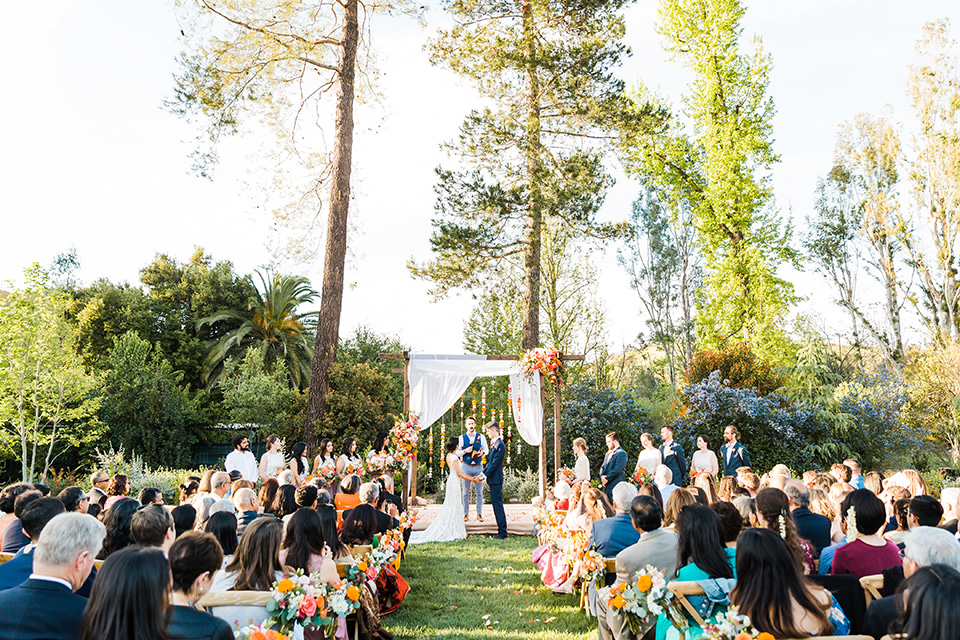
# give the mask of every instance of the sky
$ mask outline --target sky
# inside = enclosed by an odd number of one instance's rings
[[[264,197],[245,186],[256,163],[259,140],[235,139],[220,147],[221,163],[210,181],[189,172],[194,129],[162,108],[172,91],[177,55],[181,49],[180,28],[171,2],[83,0],[49,0],[42,3],[8,3],[4,10],[8,27],[0,43],[6,99],[0,102],[3,151],[0,163],[1,281],[16,280],[29,263],[49,264],[55,255],[75,247],[81,263],[79,278],[85,284],[100,278],[138,283],[140,270],[161,252],[186,262],[199,245],[217,260],[231,260],[239,273],[247,273],[272,261],[266,246],[274,222],[259,207]],[[431,66],[422,47],[443,17],[437,4],[428,7],[426,27],[403,17],[377,18],[372,27],[382,100],[358,108],[354,154],[354,195],[341,336],[361,324],[399,337],[420,353],[462,352],[462,326],[474,303],[468,292],[434,303],[427,283],[411,279],[405,267],[408,259],[429,260],[435,166],[448,162],[440,143],[453,139],[464,116],[480,101],[470,85],[449,71]],[[914,45],[924,22],[945,17],[960,25],[960,2],[931,0],[915,2],[819,0],[785,3],[747,1],[743,40],[758,36],[774,61],[769,91],[775,102],[774,138],[781,159],[772,172],[777,209],[800,233],[813,204],[816,181],[829,170],[838,125],[861,112],[877,114],[888,104],[909,135],[913,117],[905,92],[909,65],[915,62]],[[641,81],[678,105],[690,75],[667,56],[655,28],[658,3],[641,0],[628,7],[626,41],[633,52],[618,73],[630,85]],[[615,352],[645,329],[640,304],[610,245],[596,256],[600,271],[599,290],[608,310],[608,340]],[[815,273],[783,271],[804,298],[794,312],[819,319],[833,335],[844,326],[825,282]],[[599,215],[602,220],[625,219],[639,186],[614,167],[616,181]],[[295,269],[320,288],[323,266],[320,258]],[[333,123],[320,134],[332,140]]]

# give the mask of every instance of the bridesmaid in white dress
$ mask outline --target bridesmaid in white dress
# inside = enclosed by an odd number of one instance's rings
[[[574,468],[575,478],[571,484],[578,484],[584,482],[589,482],[591,477],[590,464],[586,454],[587,446],[585,439],[578,437],[572,442],[573,452],[576,459]]]
[[[642,467],[652,476],[654,475],[656,468],[660,465],[662,460],[660,451],[654,445],[653,436],[646,432],[641,435],[641,442],[643,449],[639,455],[635,469],[634,474],[638,473]]]
[[[706,471],[712,474],[715,479],[719,470],[718,459],[716,453],[709,449],[709,438],[705,435],[699,435],[696,442],[697,450],[692,456],[691,467],[691,471]]]

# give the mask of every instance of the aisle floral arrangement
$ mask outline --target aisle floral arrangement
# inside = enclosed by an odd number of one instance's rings
[[[359,607],[359,592],[357,586],[342,581],[335,589],[320,581],[317,574],[305,575],[299,569],[288,573],[271,588],[271,598],[266,607],[269,617],[264,625],[276,629],[280,634],[290,636],[297,625],[307,629],[323,629],[326,636],[335,633],[338,622],[337,618],[347,616]]]
[[[594,550],[587,550],[582,553],[581,566],[582,570],[581,575],[585,584],[593,582],[598,589],[602,588],[606,572],[605,567],[605,558],[598,552]]]
[[[525,378],[531,380],[536,373],[542,373],[547,381],[552,385],[558,386],[563,382],[560,376],[563,367],[560,352],[556,349],[537,348],[526,351],[521,357],[519,364],[521,371]]]
[[[271,628],[265,623],[258,625],[249,625],[238,629],[234,631],[234,636],[235,640],[287,640],[288,637]]]
[[[686,619],[676,606],[673,593],[669,590],[662,571],[648,565],[639,573],[632,583],[623,583],[610,587],[601,595],[607,598],[608,608],[625,618],[633,634],[640,635],[655,617],[664,612],[672,622],[679,627],[687,626]]]
[[[774,640],[774,636],[767,632],[760,632],[753,627],[748,616],[737,614],[735,607],[730,607],[727,611],[718,615],[715,622],[704,625],[701,637],[707,640]]]
[[[400,471],[405,470],[416,453],[419,436],[418,418],[411,416],[407,421],[396,421],[390,435],[394,456],[393,469]]]

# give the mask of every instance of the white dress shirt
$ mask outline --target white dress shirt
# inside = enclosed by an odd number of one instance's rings
[[[236,449],[227,455],[225,462],[225,468],[228,473],[235,470],[240,472],[244,480],[255,482],[259,479],[258,466],[255,458],[252,452],[248,451],[242,452]]]

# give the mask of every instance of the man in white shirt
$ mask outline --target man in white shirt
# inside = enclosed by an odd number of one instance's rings
[[[233,438],[232,443],[235,449],[226,457],[225,468],[227,473],[236,470],[240,472],[244,480],[256,483],[259,477],[256,459],[250,449],[249,440],[247,436],[243,435],[238,435]]]

